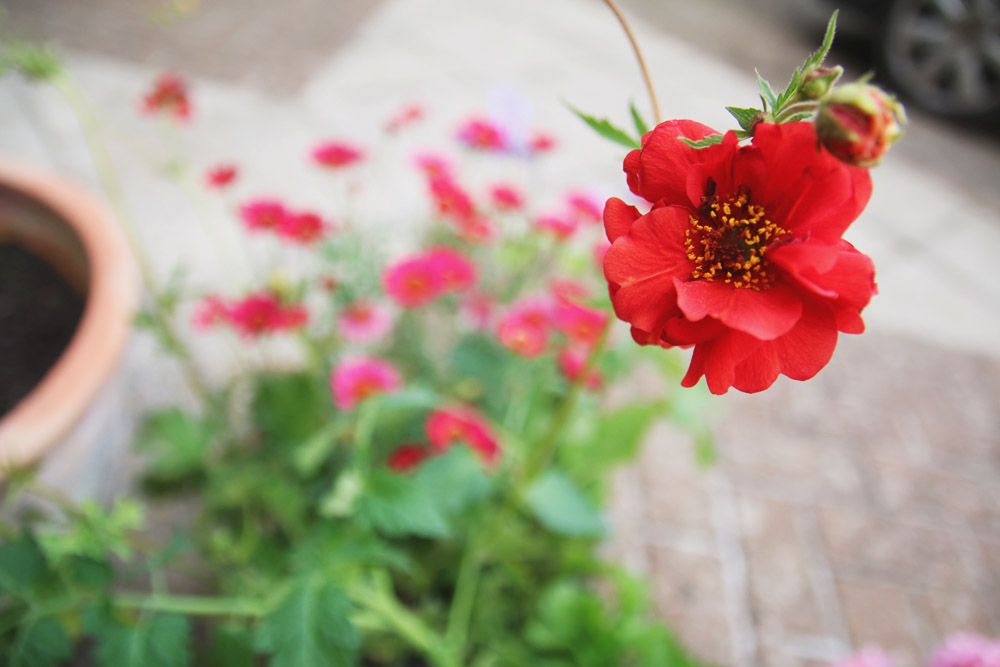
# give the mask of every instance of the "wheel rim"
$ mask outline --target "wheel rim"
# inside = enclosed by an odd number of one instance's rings
[[[885,44],[886,62],[890,74],[904,93],[926,108],[942,113],[957,115],[980,113],[1000,108],[1000,0],[899,0],[890,12]]]

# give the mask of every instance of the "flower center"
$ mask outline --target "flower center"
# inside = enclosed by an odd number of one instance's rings
[[[746,192],[722,200],[714,196],[707,199],[700,209],[701,217],[690,215],[690,228],[685,231],[686,256],[695,263],[691,278],[709,281],[720,280],[737,288],[748,288],[757,291],[769,288],[774,281],[764,256],[769,246],[789,232],[766,218],[766,212],[762,206],[750,203]]]

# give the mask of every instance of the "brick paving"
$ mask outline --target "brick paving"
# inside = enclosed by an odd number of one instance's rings
[[[867,643],[878,643],[896,656],[899,665],[917,665],[943,636],[962,630],[1000,636],[1000,361],[954,353],[902,338],[868,334],[845,338],[830,365],[808,384],[782,381],[766,393],[711,399],[726,414],[713,425],[721,460],[708,472],[696,467],[690,438],[663,423],[651,434],[639,464],[621,474],[614,510],[620,529],[617,553],[628,562],[648,569],[659,610],[702,657],[722,664],[789,666],[823,664]]]

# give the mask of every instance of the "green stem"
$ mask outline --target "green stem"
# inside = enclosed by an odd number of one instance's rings
[[[813,113],[818,110],[819,104],[815,101],[810,100],[790,104],[777,110],[772,110],[773,122],[778,123],[785,122],[796,115],[804,113]]]
[[[157,327],[162,333],[167,343],[168,350],[174,353],[180,363],[181,369],[186,381],[197,398],[204,400],[209,394],[201,374],[156,298],[159,293],[153,270],[142,251],[136,224],[131,215],[109,154],[100,136],[100,126],[94,113],[73,81],[65,72],[53,79],[54,86],[62,94],[68,105],[77,117],[103,187],[130,246],[144,284],[152,296],[150,300],[150,311]]]
[[[473,524],[458,571],[455,590],[448,616],[448,623],[445,635],[445,642],[452,657],[461,665],[465,653],[468,632],[478,587],[482,563],[482,552],[479,538],[481,531],[477,529],[482,523]]]
[[[559,405],[546,432],[529,454],[523,473],[523,481],[529,481],[535,478],[550,462],[554,456],[562,433],[575,408],[586,382],[596,366],[605,349],[612,324],[614,319],[609,316],[583,367],[571,383],[568,391]]]
[[[378,616],[404,640],[425,655],[434,666],[441,667],[460,667],[461,663],[452,657],[440,635],[427,626],[423,621],[395,599],[387,574],[381,573],[373,573],[373,585],[369,586],[363,583],[355,583],[348,587],[348,594],[359,607]]]
[[[260,601],[248,599],[174,595],[153,595],[130,593],[118,593],[111,598],[112,604],[120,607],[179,614],[211,616],[237,616],[260,617],[266,613],[266,606]]]

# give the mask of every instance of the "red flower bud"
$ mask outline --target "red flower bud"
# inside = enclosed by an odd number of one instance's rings
[[[830,153],[842,161],[856,166],[869,167],[877,164],[888,149],[902,134],[902,126],[906,121],[905,113],[901,104],[892,97],[873,85],[862,83],[853,83],[835,88],[823,99],[815,121],[817,136]]]

